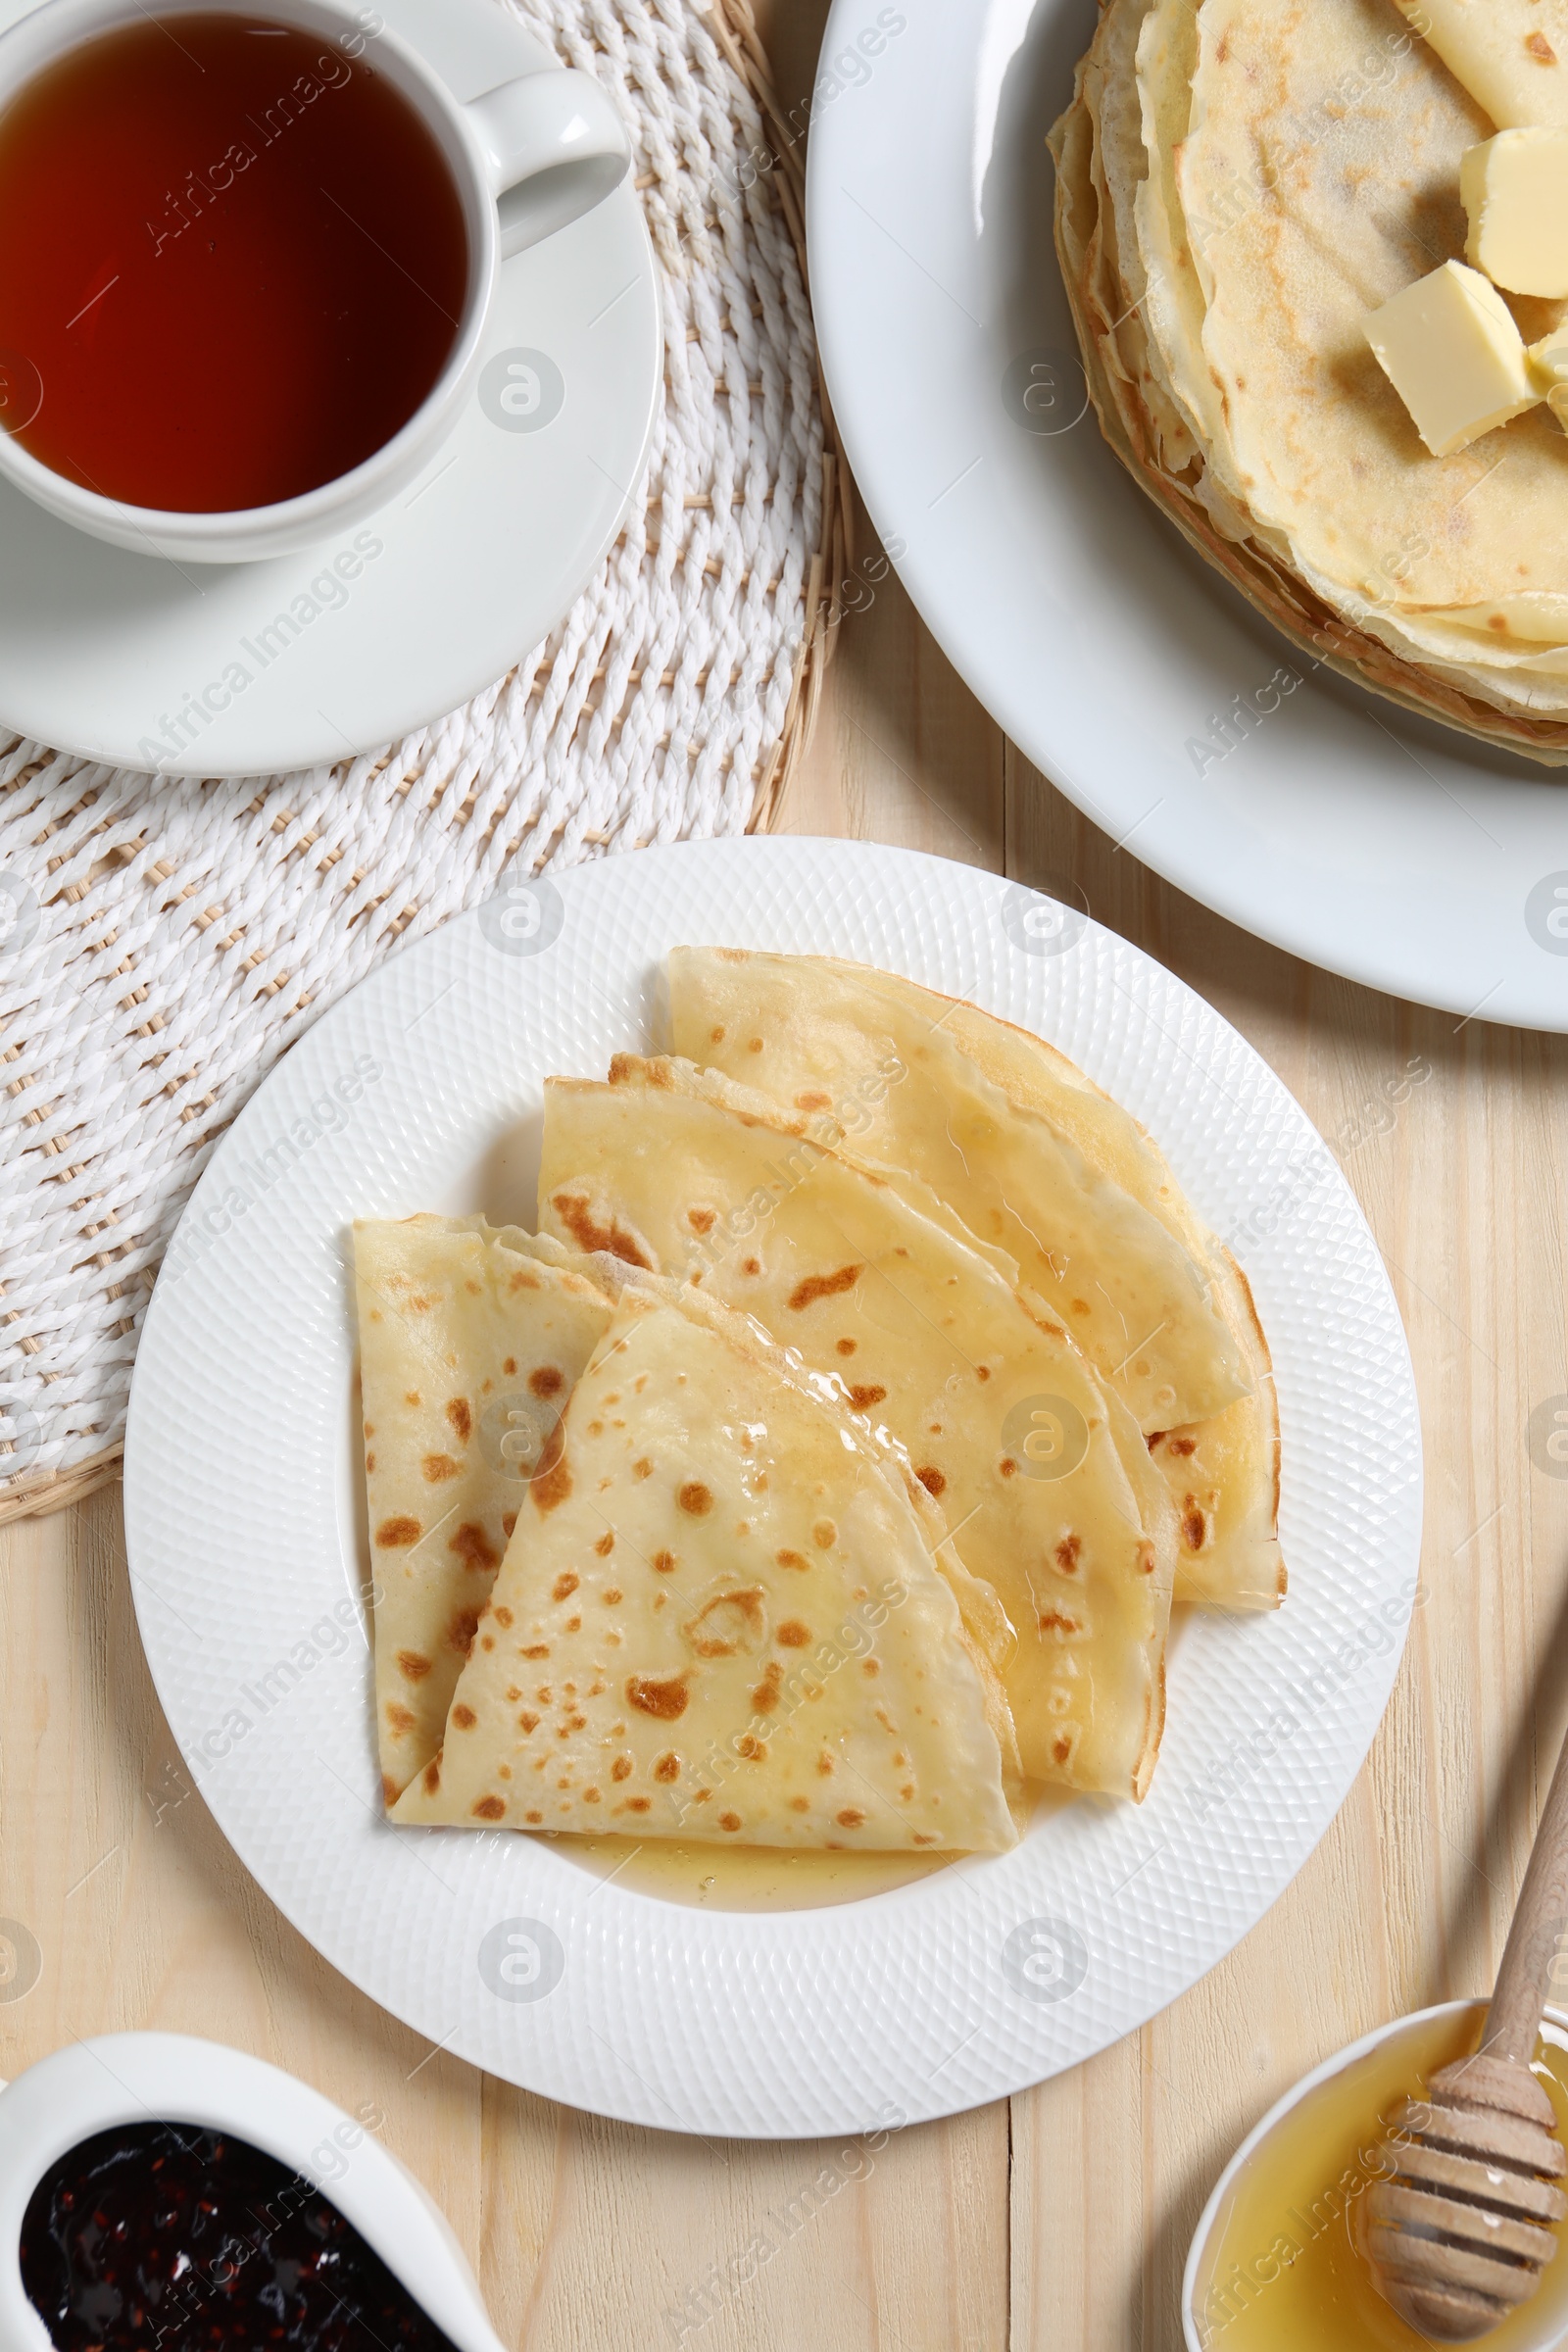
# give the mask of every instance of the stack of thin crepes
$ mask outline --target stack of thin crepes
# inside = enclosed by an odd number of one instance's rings
[[[901,978],[825,959],[691,948],[668,962],[674,1055],[616,1058],[607,1083],[559,1078],[547,1085],[537,1238],[471,1219],[361,1224],[356,1237],[380,1767],[393,1821],[816,1848],[1001,1850],[1016,1841],[1025,1781],[1142,1797],[1164,1726],[1164,1653],[1173,1596],[1231,1609],[1272,1608],[1286,1589],[1277,1536],[1278,1426],[1267,1351],[1245,1277],[1199,1221],[1141,1126],[1043,1041]]]
[[[1410,708],[1554,765],[1568,760],[1568,435],[1543,406],[1441,460],[1430,455],[1364,337],[1367,315],[1444,262],[1466,253],[1459,160],[1494,127],[1391,0],[1105,0],[1094,42],[1079,69],[1073,103],[1051,135],[1057,166],[1056,241],[1098,413],[1110,445],[1194,544],[1303,650]],[[1568,0],[1477,0],[1490,31],[1568,48]],[[1528,343],[1558,328],[1562,302],[1508,298]]]

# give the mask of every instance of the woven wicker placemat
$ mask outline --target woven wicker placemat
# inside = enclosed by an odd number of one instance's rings
[[[766,827],[810,735],[837,614],[833,592],[852,563],[850,501],[817,367],[807,293],[802,149],[776,99],[748,0],[721,0],[704,17],[673,0],[499,0],[547,36],[564,62],[591,71],[622,105],[661,276],[666,348],[665,399],[644,487],[602,572],[554,635],[475,702],[377,756],[283,778],[182,781],[114,770],[0,733],[0,1052],[8,1112],[0,1141],[0,1522],[78,1501],[118,1471],[135,1341],[166,1245],[216,1142],[290,1043],[396,946],[495,894],[505,878],[651,844]]]

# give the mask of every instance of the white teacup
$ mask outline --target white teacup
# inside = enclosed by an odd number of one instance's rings
[[[0,474],[59,518],[121,548],[192,562],[237,564],[294,553],[371,514],[412,484],[453,429],[472,390],[501,260],[537,243],[592,209],[621,183],[631,160],[625,133],[609,100],[590,76],[550,68],[504,84],[463,106],[412,46],[384,26],[368,35],[364,16],[335,0],[155,0],[160,20],[225,9],[301,27],[354,57],[373,38],[376,66],[422,119],[447,162],[464,213],[469,247],[468,280],[456,341],[441,375],[420,409],[397,434],[358,467],[305,495],[267,507],[227,513],[170,512],[125,505],[83,488],[37,461],[12,432],[0,430]],[[154,13],[139,0],[50,0],[0,37],[0,108],[55,60],[97,35]],[[0,375],[0,414],[7,386]]]

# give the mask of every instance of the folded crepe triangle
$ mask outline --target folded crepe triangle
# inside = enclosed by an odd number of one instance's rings
[[[1044,1038],[894,974],[828,958],[690,947],[673,950],[666,963],[675,1053],[770,1097],[819,1140],[841,1145],[869,1166],[915,1173],[967,1224],[979,1247],[1000,1244],[1138,1417],[1176,1509],[1182,1534],[1175,1596],[1231,1609],[1274,1608],[1287,1579],[1278,1540],[1279,1428],[1269,1352],[1248,1283],[1233,1256],[1198,1217],[1160,1150],[1133,1117]]]
[[[390,1804],[438,1749],[450,1701],[530,1476],[552,1437],[567,1396],[612,1318],[612,1304],[556,1245],[490,1229],[483,1220],[418,1216],[400,1222],[360,1222],[355,1237],[366,1472],[372,1576],[377,1736],[384,1796]]]
[[[959,1610],[966,1594],[975,1626],[997,1622],[944,1539],[941,1520],[903,1461],[740,1316],[633,1284],[572,1393],[553,1464],[533,1479],[450,1710],[443,1748],[392,1809],[398,1824],[486,1826],[796,1848],[1004,1850],[1017,1841],[1007,1791],[1016,1782],[1016,1746],[996,1664]]]
[[[764,1097],[684,1061],[615,1057],[610,1085],[549,1080],[540,1174],[540,1224],[679,1283],[680,1297],[720,1302],[754,1320],[835,1393],[858,1426],[902,1447],[974,1575],[995,1592],[1019,1636],[1004,1677],[1026,1774],[1085,1789],[1142,1797],[1153,1768],[1163,1725],[1163,1659],[1178,1538],[1172,1497],[1129,1408],[1102,1382],[1061,1325],[956,1230],[928,1190],[819,1146]]]
[[[1159,1161],[1132,1119],[1093,1091],[1062,1055],[985,1014],[889,974],[829,958],[684,948],[670,954],[667,966],[675,1054],[769,1096],[787,1112],[812,1121],[811,1132],[884,1172],[915,1177],[956,1211],[977,1244],[1001,1247],[1150,1433],[1221,1411],[1249,1389],[1248,1373],[1194,1250],[1127,1180],[1135,1168],[1148,1189]],[[1098,1147],[1105,1125],[1114,1122],[1123,1164],[1108,1168]],[[1025,1054],[1034,1084],[1026,1096],[1012,1065]]]

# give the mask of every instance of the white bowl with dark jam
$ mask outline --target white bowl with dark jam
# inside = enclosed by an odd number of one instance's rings
[[[167,2034],[126,2034],[78,2042],[32,2067],[0,2094],[0,2340],[10,2352],[129,2352],[153,2342],[172,2352],[204,2345],[271,2345],[293,2352],[503,2352],[467,2262],[447,2221],[416,2180],[376,2138],[377,2117],[351,2117],[290,2075],[222,2045]]]

